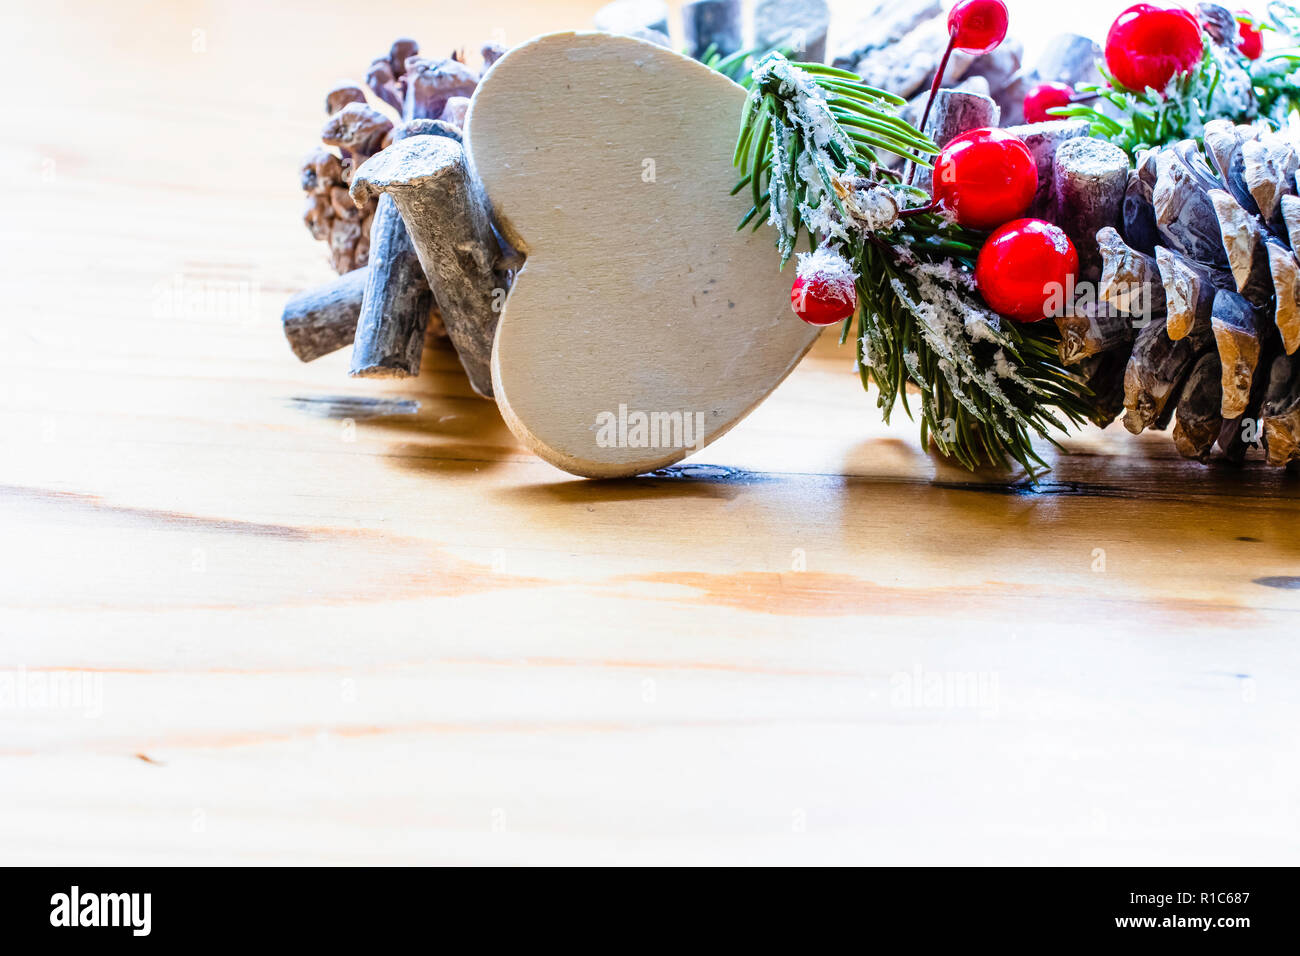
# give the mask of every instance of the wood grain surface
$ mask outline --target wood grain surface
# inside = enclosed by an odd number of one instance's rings
[[[1203,468],[1178,461],[1167,436],[1088,432],[1073,439],[1038,485],[956,471],[928,457],[905,418],[886,428],[852,374],[851,355],[826,337],[765,405],[701,456],[647,479],[597,483],[570,478],[520,448],[491,404],[473,396],[452,354],[430,349],[416,383],[350,381],[346,351],[306,366],[292,358],[276,321],[285,297],[331,273],[300,221],[296,167],[323,120],[321,96],[336,77],[359,76],[395,35],[472,48],[501,26],[510,40],[585,23],[596,3],[480,4],[20,4],[0,11],[10,103],[0,150],[10,177],[0,355],[0,863],[533,863],[537,862],[1296,863],[1300,848],[1297,702],[1300,698],[1300,482],[1259,465]]]

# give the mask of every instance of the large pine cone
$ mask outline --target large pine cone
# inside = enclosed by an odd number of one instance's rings
[[[1181,455],[1208,462],[1215,446],[1230,460],[1242,460],[1252,447],[1265,449],[1268,462],[1279,467],[1300,459],[1300,219],[1296,177],[1300,154],[1297,144],[1262,124],[1236,126],[1224,120],[1206,124],[1204,149],[1191,139],[1145,154],[1131,175],[1119,230],[1107,226],[1097,236],[1103,260],[1098,313],[1081,333],[1079,319],[1057,319],[1063,334],[1062,355],[1097,392],[1101,424],[1121,413],[1130,432],[1166,427],[1175,416],[1174,440]],[[1139,312],[1152,320],[1135,332],[1131,317]]]

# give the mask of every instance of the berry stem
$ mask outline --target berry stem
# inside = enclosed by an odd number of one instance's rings
[[[956,35],[950,37],[950,41],[946,48],[937,70],[918,129],[924,134],[933,103],[941,86],[950,58],[956,43]]]

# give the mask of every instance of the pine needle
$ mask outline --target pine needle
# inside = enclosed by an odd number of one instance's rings
[[[734,158],[742,176],[732,194],[748,187],[755,201],[739,226],[774,225],[783,266],[806,232],[811,249],[826,243],[842,254],[857,274],[858,307],[840,328],[841,344],[853,338],[862,386],[876,385],[878,406],[886,423],[897,405],[911,418],[908,388],[918,389],[921,439],[969,469],[1018,463],[1032,475],[1046,466],[1032,446],[1035,436],[1055,442],[1054,433],[1086,422],[1091,406],[1086,391],[1058,364],[1056,325],[1047,321],[1024,325],[1002,321],[981,302],[971,276],[982,238],[934,212],[923,212],[876,227],[855,219],[840,190],[883,190],[902,208],[926,206],[930,197],[877,164],[880,150],[929,168],[937,145],[896,114],[903,98],[863,85],[854,74],[820,64],[792,63],[782,54],[768,54],[753,69]]]

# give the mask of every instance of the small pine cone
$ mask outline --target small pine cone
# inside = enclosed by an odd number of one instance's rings
[[[306,195],[304,221],[314,238],[328,242],[331,264],[340,275],[365,264],[368,253],[368,235],[362,244],[363,211],[358,209],[347,194],[347,165],[338,157],[323,148],[316,148],[304,161],[300,174],[300,181]]]
[[[357,208],[347,192],[354,172],[363,162],[393,143],[397,129],[389,116],[369,103],[364,88],[350,82],[339,82],[324,97],[328,119],[322,131],[322,142],[338,152],[316,148],[304,161],[300,179],[306,198],[303,220],[315,239],[328,242],[332,266],[341,274],[368,264],[371,222],[378,202],[372,199],[364,208]],[[470,98],[478,83],[478,74],[464,64],[464,58],[458,54],[438,61],[419,56],[419,45],[410,38],[398,38],[386,56],[375,59],[366,74],[366,86],[374,97],[406,119],[441,120],[459,129],[463,125]],[[505,53],[502,47],[489,44],[482,49],[486,67]]]

